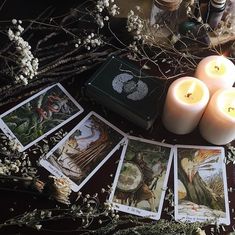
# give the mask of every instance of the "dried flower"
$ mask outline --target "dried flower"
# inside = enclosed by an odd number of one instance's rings
[[[38,191],[41,193],[44,189],[45,183],[37,179],[36,179],[33,184],[33,187]]]
[[[63,203],[64,204],[69,205],[70,203],[69,197],[72,191],[71,192],[70,184],[68,178],[57,178],[54,176],[49,176],[49,178],[53,180],[52,191],[52,197],[59,202]]]
[[[96,22],[100,28],[103,28],[104,26],[104,21],[109,21],[109,16],[103,16],[102,12],[103,13],[106,8],[111,16],[115,16],[119,14],[120,14],[119,9],[119,8],[115,3],[114,5],[114,0],[98,0],[96,6],[97,11],[96,18]]]
[[[92,33],[90,34],[84,39],[83,44],[87,50],[91,50],[89,49],[94,48],[103,44],[103,42],[100,36],[96,34]]]
[[[120,13],[119,10],[120,9],[115,3],[111,8],[110,14],[113,16],[115,16],[119,14]]]
[[[13,151],[18,151],[20,149],[20,145],[19,144],[16,140],[12,139],[8,139],[7,146]]]
[[[19,21],[17,26],[17,20],[13,19],[12,22],[14,26],[14,29],[9,28],[8,31],[8,36],[10,40],[11,41],[15,44],[16,50],[19,56],[17,61],[16,62],[19,66],[20,69],[18,73],[15,78],[16,82],[21,81],[26,85],[28,84],[28,79],[32,79],[33,78],[37,75],[38,67],[38,59],[34,57],[31,51],[31,47],[28,42],[24,40],[21,36],[21,35],[24,30],[24,29],[20,24],[23,22]]]
[[[38,224],[39,225],[35,225],[35,227],[38,231],[39,230],[42,228],[42,225]]]
[[[205,231],[200,228],[198,228],[195,233],[195,235],[206,235]]]
[[[8,175],[15,174],[20,172],[24,178],[33,177],[35,177],[37,171],[34,167],[30,166],[32,165],[28,157],[26,160],[19,161],[21,160],[13,158],[11,160],[7,155],[4,159],[0,159],[0,174],[3,175]],[[24,155],[25,154],[21,154],[22,158]]]
[[[145,34],[143,33],[144,25],[144,20],[142,19],[137,15],[136,16],[133,10],[132,10],[128,13],[127,20],[127,28],[128,32],[135,32],[136,34],[133,39],[140,40],[145,38]]]

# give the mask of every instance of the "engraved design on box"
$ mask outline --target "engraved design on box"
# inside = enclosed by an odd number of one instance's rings
[[[134,78],[133,75],[126,73],[122,73],[116,76],[115,76],[112,82],[112,86],[114,90],[120,94],[124,93],[128,99],[135,101],[138,101],[143,99],[148,93],[148,88],[147,84],[140,80],[136,81],[132,78]]]

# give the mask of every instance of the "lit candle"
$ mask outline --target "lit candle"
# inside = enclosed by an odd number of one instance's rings
[[[212,55],[214,56],[209,56],[201,60],[198,65],[196,69],[195,76],[196,77],[204,82],[205,82],[209,89],[211,95],[216,91],[221,88],[227,88],[232,87],[235,81],[235,65],[228,59],[223,56],[222,56]]]
[[[232,141],[235,137],[235,88],[230,88],[226,89],[221,89],[216,92],[212,97],[208,105],[199,125],[200,131],[202,136],[209,142],[213,144],[219,145],[223,145],[228,143]]]
[[[178,79],[171,84],[168,91],[164,107],[162,119],[164,126],[170,131],[176,134],[186,134],[192,131],[197,125],[209,100],[209,91],[206,85],[201,81],[193,77],[183,77]]]

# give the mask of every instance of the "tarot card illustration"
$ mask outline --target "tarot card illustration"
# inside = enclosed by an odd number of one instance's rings
[[[63,87],[61,84],[56,84],[45,89],[24,101],[8,111],[4,113],[0,116],[1,120],[1,128],[6,135],[17,142],[20,151],[23,151],[28,148],[72,119],[76,116],[83,112],[83,108],[75,101]]]
[[[109,200],[112,201],[116,209],[124,212],[154,219],[160,219],[169,173],[173,155],[173,149],[171,145],[161,143],[134,137],[128,137],[123,150],[122,155],[115,178],[111,195]]]
[[[228,224],[230,223],[227,188],[226,171],[224,160],[224,149],[221,147],[189,146],[177,145],[174,150],[175,158],[175,216],[176,220],[179,220],[193,222],[197,221],[201,222],[208,221],[212,223],[219,223]]]
[[[40,164],[57,177],[66,176],[70,179],[71,187],[73,191],[78,191],[107,160],[119,148],[121,143],[125,136],[125,133],[117,129],[117,128],[94,112],[90,112],[71,132],[48,153],[45,159],[41,159]]]

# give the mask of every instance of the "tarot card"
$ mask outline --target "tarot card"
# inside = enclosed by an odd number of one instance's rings
[[[134,137],[128,137],[126,141],[123,149],[121,158],[114,181],[112,191],[109,199],[113,204],[116,209],[128,213],[145,217],[148,217],[156,220],[160,219],[168,179],[173,155],[173,149],[171,145]]]
[[[42,139],[51,133],[83,112],[83,108],[76,102],[64,88],[61,84],[58,83],[43,90],[29,98],[24,101],[1,115],[0,126],[2,130],[10,139],[15,141],[19,147],[19,151],[23,151]]]
[[[57,177],[68,177],[73,191],[79,191],[81,188],[92,176],[112,155],[120,146],[126,135],[110,123],[94,112],[90,112],[78,125],[47,154],[45,158],[40,160],[40,164]]]
[[[226,175],[226,170],[224,160],[224,149],[221,147],[197,146],[192,146],[176,145],[174,151],[174,169],[175,175],[174,179],[175,189],[175,218],[176,220],[192,222],[206,222],[230,225],[227,184]]]

